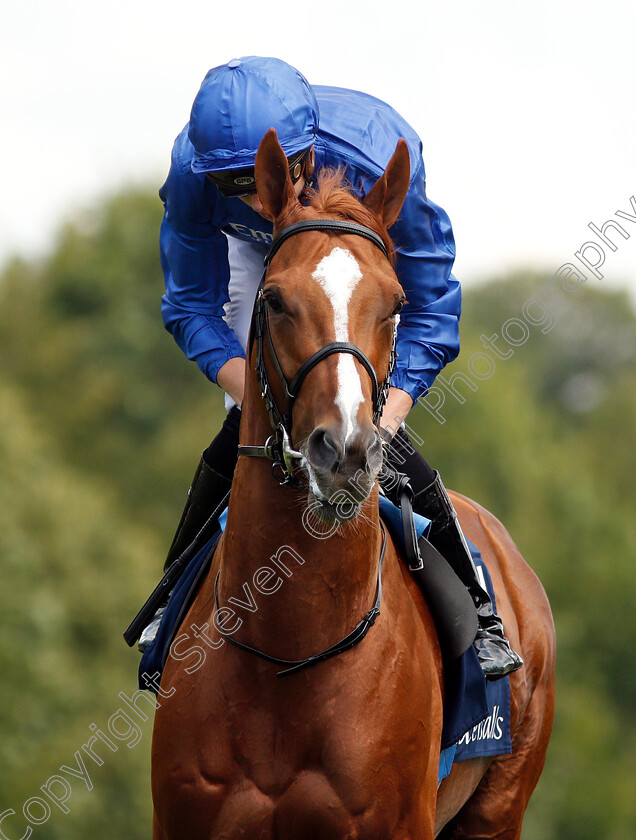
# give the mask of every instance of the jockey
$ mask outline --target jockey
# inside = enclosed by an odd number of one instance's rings
[[[384,171],[400,137],[407,141],[411,160],[411,183],[400,215],[391,232],[397,250],[396,273],[409,301],[402,311],[397,337],[398,357],[381,423],[384,440],[396,435],[395,444],[388,447],[389,461],[409,476],[415,494],[414,509],[432,520],[430,540],[440,550],[469,591],[479,614],[479,631],[474,645],[486,676],[495,679],[517,669],[523,663],[505,638],[502,623],[476,576],[474,564],[440,477],[411,445],[401,423],[416,399],[430,387],[439,371],[458,355],[461,288],[451,272],[455,251],[450,222],[445,212],[427,198],[420,138],[389,105],[364,93],[326,86],[311,86],[297,70],[275,58],[245,57],[209,70],[194,101],[189,122],[174,142],[170,172],[159,194],[166,208],[159,237],[166,290],[162,302],[163,322],[187,357],[197,363],[204,374],[225,390],[228,415],[219,433],[204,452],[189,492],[188,500],[166,562],[166,568],[180,555],[228,492],[237,458],[238,436],[245,375],[245,353],[252,310],[273,228],[257,196],[254,172],[255,156],[262,137],[273,125],[289,162],[290,175],[300,200],[318,168],[345,166],[346,179],[363,196]]]

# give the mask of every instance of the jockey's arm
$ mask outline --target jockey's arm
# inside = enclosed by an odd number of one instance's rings
[[[228,288],[230,277],[227,240],[214,217],[214,203],[219,196],[203,176],[194,175],[184,163],[193,155],[184,133],[174,142],[173,161],[167,180],[159,192],[165,207],[160,236],[161,261],[166,287],[162,302],[164,324],[186,356],[197,363],[202,372],[213,382],[217,381],[220,370],[226,367],[226,385],[218,382],[238,403],[242,400],[244,368],[240,369],[240,359],[244,354],[241,344],[224,319],[224,308],[229,298]]]
[[[400,426],[402,422],[406,417],[413,405],[413,399],[407,392],[395,387],[390,387],[386,403],[383,410],[380,423],[380,427],[392,437]]]
[[[450,220],[444,210],[427,197],[423,163],[421,159],[413,177],[398,221],[391,229],[391,235],[398,246],[395,270],[406,296],[407,301],[401,314],[397,334],[397,359],[391,382],[392,386],[406,392],[414,402],[430,388],[440,370],[457,356],[459,349],[459,320],[461,308],[461,294],[460,285],[452,273],[455,248]],[[393,420],[394,414],[386,414],[387,422]]]
[[[240,408],[242,404],[244,396],[245,374],[245,359],[240,357],[233,357],[226,362],[219,370],[217,374],[217,383],[237,404]]]

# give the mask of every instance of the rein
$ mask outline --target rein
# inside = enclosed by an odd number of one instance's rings
[[[385,526],[380,519],[380,524],[382,532],[382,544],[378,568],[376,598],[373,606],[350,633],[338,642],[321,652],[301,660],[287,660],[275,657],[236,640],[228,633],[222,630],[215,621],[215,626],[223,638],[237,647],[275,664],[286,666],[284,670],[277,672],[276,676],[281,677],[304,669],[344,652],[359,643],[366,635],[379,615],[382,596],[382,572],[387,539]],[[214,591],[215,615],[219,612],[218,590],[219,570],[215,578]]]
[[[364,225],[344,220],[316,219],[297,222],[281,230],[274,239],[264,261],[264,269],[256,297],[252,319],[251,339],[257,342],[256,361],[256,373],[274,433],[263,446],[239,445],[238,455],[267,458],[273,461],[272,472],[280,484],[297,485],[297,480],[291,475],[295,465],[304,456],[291,445],[291,432],[293,407],[305,378],[316,365],[333,354],[346,353],[354,356],[366,370],[372,382],[373,420],[377,427],[387,398],[396,357],[397,330],[395,326],[389,364],[384,381],[379,385],[377,375],[371,362],[359,347],[349,342],[332,342],[322,347],[302,363],[290,381],[286,378],[279,361],[271,334],[263,290],[265,279],[271,262],[283,243],[293,236],[306,231],[319,231],[358,235],[373,243],[389,259],[388,251],[381,237],[374,231]],[[277,375],[284,387],[287,403],[285,412],[281,411],[274,398],[264,358],[264,346],[266,340]]]

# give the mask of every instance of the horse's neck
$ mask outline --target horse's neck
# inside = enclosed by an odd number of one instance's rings
[[[308,525],[306,491],[281,487],[272,475],[270,461],[260,458],[240,457],[235,473],[220,565],[219,600],[222,605],[233,604],[245,625],[237,636],[251,644],[267,646],[268,652],[283,658],[300,658],[315,653],[348,633],[370,608],[375,597],[381,541],[376,492],[365,504],[362,517],[339,528],[329,538],[319,538],[330,530],[310,516]],[[245,405],[241,426],[241,443],[262,444],[272,431],[262,415]],[[237,600],[250,605],[249,609],[236,607]]]

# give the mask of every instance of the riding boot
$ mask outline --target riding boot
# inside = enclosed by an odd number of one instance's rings
[[[202,458],[198,466],[188,493],[188,498],[164,565],[165,572],[172,564],[193,541],[207,520],[228,494],[232,481],[216,471]]]
[[[222,511],[230,489],[237,460],[241,411],[235,405],[228,413],[220,430],[204,452],[188,492],[188,498],[164,565],[165,576],[124,633],[125,640],[131,646],[139,639],[139,650],[143,652],[156,636],[169,594],[189,561],[204,544],[213,536],[218,517]]]
[[[459,523],[456,512],[437,471],[434,480],[430,485],[416,494],[413,506],[415,511],[432,520],[429,540],[449,563],[471,595],[478,615],[479,627],[474,644],[482,669],[489,680],[496,680],[520,668],[524,661],[511,647],[505,636],[502,620],[494,611],[491,599],[479,582],[472,557]]]
[[[164,565],[164,573],[193,542],[211,516],[227,495],[231,485],[231,480],[221,475],[209,466],[203,457],[198,466],[188,493],[188,498]],[[151,621],[142,631],[139,638],[138,649],[143,653],[156,636],[165,610],[165,603],[158,607]]]

